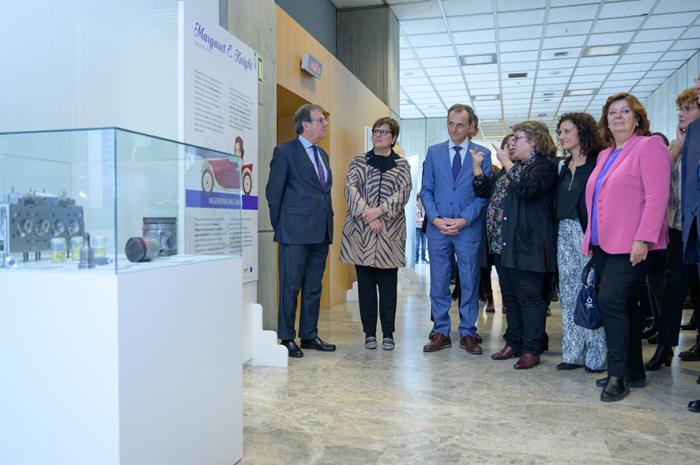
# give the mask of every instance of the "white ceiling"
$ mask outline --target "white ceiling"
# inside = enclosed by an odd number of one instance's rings
[[[597,118],[606,98],[615,92],[626,91],[644,99],[700,49],[700,0],[333,0],[340,9],[389,4],[400,22],[400,77],[401,99],[400,116],[404,118],[444,117],[449,106],[456,102],[471,104],[480,118],[482,137],[491,140],[499,140],[513,123],[526,119],[557,120],[559,115],[568,111],[588,111]],[[616,44],[626,45],[622,54],[592,57],[583,56],[584,47]],[[496,64],[460,66],[459,55],[496,54]],[[569,91],[591,91],[591,95],[567,96]],[[509,78],[508,73],[528,73],[526,78]]]

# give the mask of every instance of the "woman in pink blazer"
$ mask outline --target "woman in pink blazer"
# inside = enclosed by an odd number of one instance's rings
[[[665,249],[668,241],[667,206],[669,195],[671,164],[670,153],[659,137],[650,137],[648,117],[645,110],[637,98],[627,93],[619,93],[608,98],[599,121],[599,128],[602,137],[609,147],[599,154],[596,165],[588,180],[586,188],[586,206],[588,214],[588,223],[583,243],[583,252],[592,256],[600,280],[598,298],[599,307],[602,313],[608,348],[607,360],[608,376],[597,383],[603,386],[600,399],[607,402],[621,400],[629,393],[629,386],[643,386],[646,378],[642,357],[641,336],[641,317],[632,300],[636,288],[646,275],[648,266],[646,259],[648,252]]]

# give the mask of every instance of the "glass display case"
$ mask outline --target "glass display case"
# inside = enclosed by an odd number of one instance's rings
[[[99,270],[120,273],[237,257],[241,255],[241,159],[233,155],[117,128],[100,128],[38,132],[0,133],[0,272],[23,269],[87,273]]]

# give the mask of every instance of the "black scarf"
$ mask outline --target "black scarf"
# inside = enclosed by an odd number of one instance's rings
[[[376,155],[373,149],[366,153],[367,163],[371,166],[377,169],[382,173],[393,168],[397,166],[396,160],[399,159],[399,155],[395,153],[392,149],[390,154],[388,156]]]

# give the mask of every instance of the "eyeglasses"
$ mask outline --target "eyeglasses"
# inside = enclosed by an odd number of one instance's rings
[[[391,130],[379,129],[375,129],[372,131],[375,136],[383,136],[387,135],[392,134],[392,131]]]
[[[520,140],[527,140],[527,136],[517,136],[513,135],[511,139],[513,144],[515,144]]]
[[[697,106],[693,107],[685,106],[677,109],[677,113],[682,114],[687,114],[693,111],[698,109],[698,107]]]
[[[316,122],[322,125],[326,123],[328,121],[323,117],[321,117],[316,119],[312,119],[309,121],[313,123]]]

